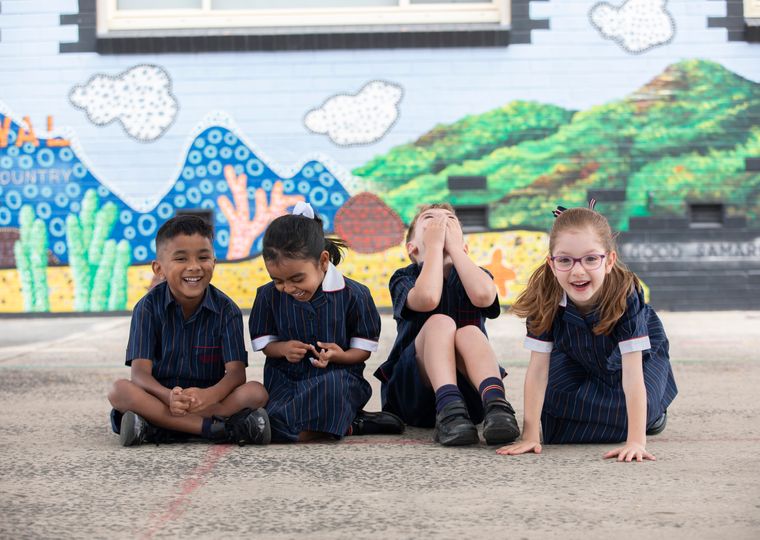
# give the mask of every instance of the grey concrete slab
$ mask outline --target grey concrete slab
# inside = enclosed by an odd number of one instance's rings
[[[482,537],[525,538],[760,538],[760,431],[758,395],[760,384],[760,312],[664,313],[660,313],[671,340],[673,364],[680,393],[670,410],[668,427],[662,435],[650,438],[649,447],[658,461],[625,465],[600,458],[612,445],[546,446],[543,455],[497,456],[492,447],[444,448],[432,443],[430,430],[410,429],[402,436],[350,437],[341,442],[261,447],[212,446],[201,443],[121,448],[108,426],[106,392],[112,380],[129,375],[123,361],[129,323],[128,317],[0,319],[0,538],[229,538],[242,536],[268,538],[456,538]],[[507,314],[488,324],[492,341],[510,375],[507,380],[508,395],[522,418],[522,383],[529,354],[522,349],[523,323]],[[392,319],[384,315],[380,351],[371,358],[366,373],[376,391],[367,409],[379,409],[379,386],[370,375],[389,349],[395,333]],[[261,380],[263,358],[251,353],[248,377]]]

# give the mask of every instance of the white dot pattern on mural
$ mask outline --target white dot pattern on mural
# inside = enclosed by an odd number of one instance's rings
[[[673,38],[675,30],[675,25],[672,17],[665,8],[666,0],[630,0],[619,7],[613,6],[607,3],[599,3],[593,6],[589,13],[592,24],[596,27],[605,38],[614,40],[627,51],[633,53],[641,53],[656,46],[665,44]]]
[[[382,81],[372,81],[364,86],[356,95],[337,95],[328,99],[321,107],[308,112],[304,119],[305,126],[312,132],[327,135],[335,144],[343,146],[369,144],[375,142],[384,136],[397,120],[399,113],[398,106],[403,94],[400,86]]]
[[[269,210],[273,198],[279,197],[280,206],[295,197],[309,201],[324,219],[325,229],[331,229],[336,211],[351,197],[343,186],[323,164],[317,161],[309,161],[290,178],[280,178],[232,132],[225,128],[213,126],[204,130],[194,139],[176,183],[151,211],[142,213],[131,208],[99,182],[76,156],[70,147],[48,148],[43,138],[38,145],[9,146],[0,162],[0,227],[18,227],[21,207],[30,205],[36,217],[45,223],[53,251],[62,262],[68,262],[69,248],[66,227],[66,218],[83,210],[82,202],[87,192],[93,191],[98,200],[98,210],[110,202],[116,206],[109,238],[129,240],[132,261],[139,264],[149,262],[155,254],[154,236],[159,226],[179,210],[209,209],[213,212],[217,257],[224,258],[235,237],[230,228],[255,216],[257,193],[262,190]],[[261,230],[244,242],[251,248],[235,258],[255,255],[260,251]],[[233,205],[235,221],[232,225],[219,206],[221,197]],[[8,131],[8,144],[16,143],[16,128]],[[233,174],[236,182],[233,186],[226,174],[226,169]],[[249,234],[255,233],[249,229],[243,229]]]
[[[115,120],[120,121],[129,136],[142,141],[151,141],[160,137],[173,122],[178,110],[178,102],[171,92],[171,82],[167,73],[160,66],[146,65],[138,65],[114,77],[102,74],[94,75],[84,86],[77,86],[72,89],[69,96],[71,103],[75,106],[86,111],[90,121],[99,126],[104,126]]]

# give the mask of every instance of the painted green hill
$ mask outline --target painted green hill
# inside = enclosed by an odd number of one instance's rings
[[[373,191],[386,193],[402,186],[420,176],[439,173],[448,167],[470,159],[478,159],[500,148],[512,146],[531,140],[542,139],[556,131],[570,120],[574,112],[554,106],[522,101],[515,101],[503,107],[478,115],[469,116],[449,126],[441,125],[437,126],[413,143],[396,147],[385,155],[377,157],[353,172],[371,182]]]
[[[612,218],[613,226],[626,231],[629,216],[684,215],[686,201],[724,201],[731,211],[746,215],[750,226],[759,226],[760,174],[745,172],[745,157],[760,157],[760,85],[742,78],[718,64],[697,59],[673,64],[649,83],[623,99],[576,113],[548,106],[518,102],[477,117],[468,117],[448,127],[440,125],[413,144],[398,147],[353,172],[370,180],[387,203],[408,221],[419,203],[447,200],[459,205],[488,204],[491,228],[547,228],[552,222],[551,210],[558,204],[569,206],[585,204],[589,190],[610,189],[625,190],[625,202],[600,203],[600,209]],[[487,175],[488,190],[449,193],[446,180],[449,175]],[[512,126],[543,126],[544,135],[528,137],[526,131],[496,126],[496,117]],[[495,119],[491,122],[474,122],[484,117]]]

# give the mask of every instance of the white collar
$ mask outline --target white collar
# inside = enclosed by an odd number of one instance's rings
[[[336,292],[345,288],[345,280],[343,276],[330,261],[322,284],[322,288],[323,292]]]
[[[567,305],[567,295],[565,291],[563,289],[563,294],[562,298],[559,303],[559,306],[562,307],[566,307]]]

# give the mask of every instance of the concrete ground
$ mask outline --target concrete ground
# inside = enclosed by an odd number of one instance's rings
[[[647,445],[658,461],[626,464],[601,459],[611,445],[548,446],[542,455],[497,456],[492,447],[444,448],[431,442],[431,430],[409,429],[403,436],[351,437],[341,442],[261,447],[214,446],[201,443],[123,448],[109,428],[106,392],[112,380],[129,375],[123,364],[129,321],[126,317],[0,319],[0,538],[231,538],[240,536],[270,538],[471,538],[760,538],[760,312],[660,313],[671,340],[673,366],[680,393],[670,410],[668,428]],[[507,391],[522,423],[522,383],[529,353],[522,349],[523,324],[510,315],[488,323],[492,340],[508,372]],[[394,322],[384,315],[381,350],[371,358],[366,373],[376,392],[367,409],[379,409],[378,385],[370,376],[393,342]],[[248,378],[261,379],[263,358],[252,354]]]

